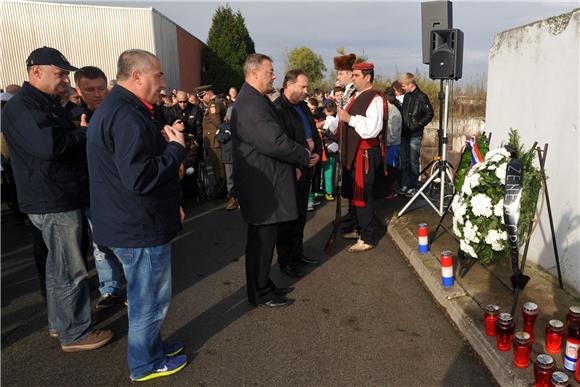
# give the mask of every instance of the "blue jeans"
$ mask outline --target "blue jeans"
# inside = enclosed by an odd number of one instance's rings
[[[140,378],[151,373],[160,367],[165,357],[163,351],[160,330],[167,313],[171,298],[171,244],[167,244],[145,248],[110,248],[122,263],[127,283],[128,315],[129,324],[128,337],[128,364],[132,379]]]
[[[81,238],[83,217],[82,209],[64,212],[41,214],[29,214],[29,218],[34,226],[41,230],[43,239],[48,249],[46,264],[46,288],[48,323],[48,329],[59,332],[59,339],[62,344],[70,344],[82,340],[90,331],[91,320],[90,293],[86,266],[81,251]]]
[[[414,137],[403,137],[400,148],[402,176],[401,185],[410,188],[418,188],[418,183],[419,173],[420,149],[422,140],[422,136],[418,136]]]
[[[93,254],[95,265],[99,280],[99,291],[101,295],[110,294],[114,294],[118,295],[120,292],[120,281],[119,262],[116,256],[108,247],[103,246],[99,246],[93,241]],[[93,226],[92,222],[91,211],[88,206],[85,210],[85,214],[92,234],[93,232]]]

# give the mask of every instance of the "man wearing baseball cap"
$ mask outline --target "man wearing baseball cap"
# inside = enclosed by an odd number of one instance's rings
[[[110,341],[114,335],[108,330],[91,330],[91,317],[90,294],[87,271],[80,247],[83,211],[89,204],[88,175],[86,160],[86,127],[77,128],[66,111],[58,102],[58,96],[70,86],[69,72],[78,70],[57,50],[48,46],[33,50],[26,62],[29,81],[24,83],[21,89],[2,110],[3,131],[10,151],[21,211],[27,214],[34,226],[41,230],[43,239],[48,249],[46,268],[46,288],[49,331],[51,336],[59,338],[62,350],[66,352],[86,351],[101,347]]]

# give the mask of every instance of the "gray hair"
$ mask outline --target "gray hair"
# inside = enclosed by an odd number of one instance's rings
[[[131,49],[123,52],[119,57],[117,64],[117,75],[116,77],[118,81],[123,81],[129,79],[134,70],[144,71],[148,69],[151,64],[154,60],[158,60],[155,55],[147,51],[139,49]]]
[[[261,67],[263,61],[267,60],[268,61],[273,62],[271,58],[266,55],[257,53],[252,54],[248,55],[244,64],[244,75],[247,76],[250,72],[250,71],[258,69]]]

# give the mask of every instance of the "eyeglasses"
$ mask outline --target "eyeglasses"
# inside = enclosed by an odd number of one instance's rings
[[[184,101],[178,101],[176,102],[182,104],[186,104],[189,102],[186,100]]]

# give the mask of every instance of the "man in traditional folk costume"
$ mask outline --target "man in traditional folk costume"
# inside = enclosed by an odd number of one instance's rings
[[[355,94],[356,90],[353,84],[352,77],[352,68],[356,60],[355,54],[348,54],[350,55],[339,56],[334,58],[334,66],[337,71],[337,81],[340,86],[344,87],[344,92],[340,100],[341,101],[337,101],[337,105],[344,109],[351,97]]]
[[[341,122],[340,130],[346,131],[341,136],[341,163],[345,167],[346,173],[343,178],[343,196],[349,198],[355,209],[359,234],[357,242],[347,250],[350,252],[363,252],[374,248],[377,242],[376,231],[376,225],[373,219],[374,211],[374,188],[385,175],[384,162],[384,155],[383,128],[386,128],[387,110],[387,102],[383,95],[373,88],[374,72],[374,64],[364,62],[354,64],[352,73],[354,86],[358,91],[343,109],[339,107],[338,116]]]

